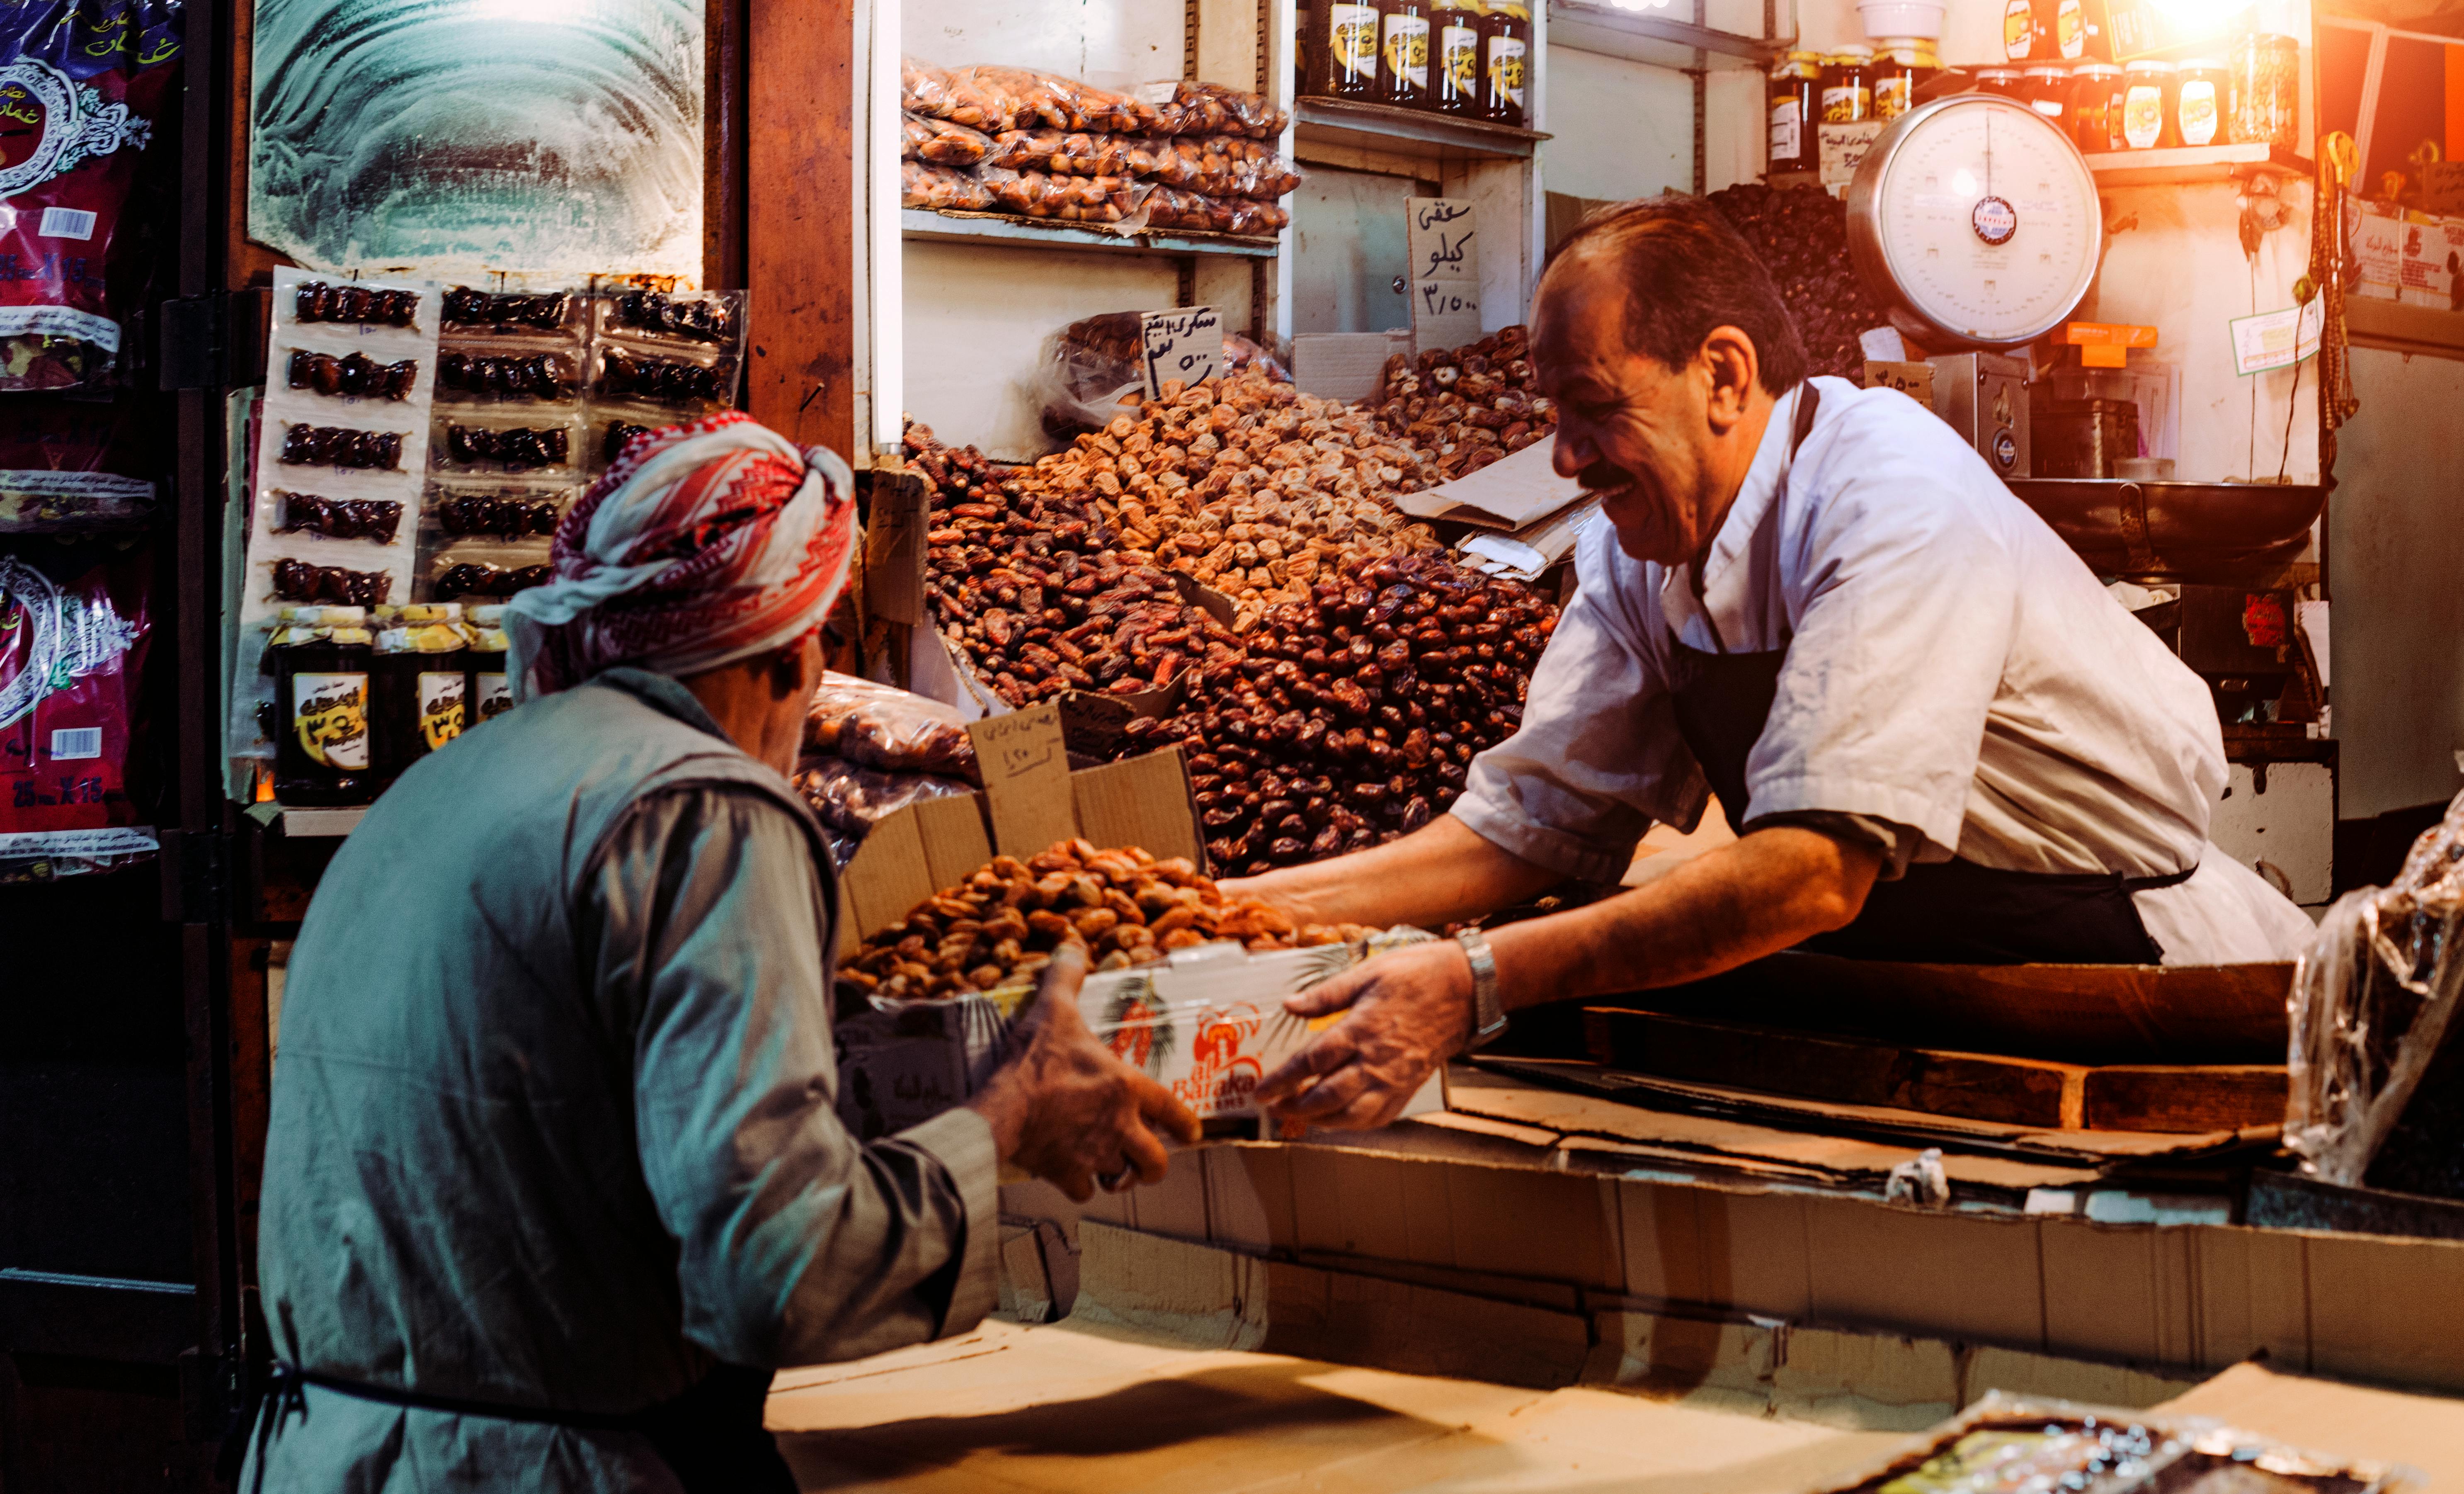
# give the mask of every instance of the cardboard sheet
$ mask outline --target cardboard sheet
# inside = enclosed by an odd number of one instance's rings
[[[1581,498],[1584,490],[1578,480],[1557,476],[1551,467],[1553,440],[1539,440],[1469,475],[1419,493],[1403,495],[1395,501],[1401,510],[1416,517],[1466,523],[1481,527],[1513,532],[1568,507]]]
[[[2163,1406],[2167,1410],[2213,1416],[2236,1428],[2283,1440],[2309,1451],[2409,1464],[2428,1475],[2433,1491],[2464,1490],[2464,1400],[2355,1386],[2280,1371],[2262,1362],[2236,1365]]]

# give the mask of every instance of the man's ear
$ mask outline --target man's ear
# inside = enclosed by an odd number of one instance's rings
[[[1736,326],[1724,324],[1708,332],[1697,356],[1708,379],[1706,416],[1715,434],[1724,435],[1744,419],[1750,407],[1759,373],[1758,353],[1749,335]]]

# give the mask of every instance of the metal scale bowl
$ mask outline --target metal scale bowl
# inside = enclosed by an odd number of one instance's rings
[[[1847,198],[1847,241],[1859,273],[1891,307],[1894,325],[1925,347],[1963,355],[1937,363],[1937,405],[2025,501],[2099,573],[2144,579],[2241,580],[2264,578],[2299,553],[2325,501],[2323,486],[2033,478],[2028,460],[2026,348],[2072,316],[2094,283],[2103,246],[2102,209],[2093,172],[2067,135],[2022,103],[1995,95],[1959,94],[1924,103],[1883,128],[1856,172]],[[1946,364],[1963,387],[1944,390]]]

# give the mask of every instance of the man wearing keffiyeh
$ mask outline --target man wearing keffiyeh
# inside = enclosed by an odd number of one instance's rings
[[[1188,1112],[1093,1041],[1075,1013],[1083,961],[1058,959],[1003,1070],[964,1107],[866,1146],[838,1123],[827,993],[837,935],[834,880],[819,829],[787,782],[822,664],[819,632],[857,544],[852,481],[845,463],[732,413],[635,438],[558,526],[552,583],[517,594],[507,613],[517,708],[423,759],[380,798],[325,872],[288,965],[260,1216],[260,1282],[275,1367],[244,1425],[247,1489],[789,1490],[795,1483],[759,1422],[771,1368],[856,1357],[972,1328],[996,1300],[997,1163],[1009,1160],[1085,1197],[1098,1174],[1159,1178],[1165,1135],[1195,1139]]]

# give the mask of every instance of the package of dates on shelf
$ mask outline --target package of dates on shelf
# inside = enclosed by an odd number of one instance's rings
[[[689,292],[651,282],[604,281],[594,291],[593,333],[587,359],[587,425],[582,435],[583,459],[591,471],[604,470],[633,435],[692,421],[737,404],[744,373],[745,310],[743,292]]]
[[[1145,219],[1147,227],[1263,237],[1277,234],[1289,221],[1288,212],[1277,204],[1240,197],[1216,196],[1157,184],[1147,200]]]
[[[1085,177],[1055,175],[1029,169],[991,183],[997,210],[1036,218],[1092,225],[1125,234],[1147,225],[1146,199],[1154,189],[1150,184],[1127,177]]]
[[[562,516],[584,490],[583,484],[438,477],[430,480],[423,504],[417,592],[428,600],[475,602],[499,600],[548,578],[554,531]]]
[[[250,512],[232,680],[229,752],[234,758],[265,758],[273,747],[255,724],[257,707],[272,698],[263,655],[280,608],[315,605],[370,607],[412,601],[420,511],[437,391],[442,290],[435,282],[388,277],[357,279],[286,267],[275,270],[265,390],[257,412],[253,462],[245,477]]]
[[[993,138],[986,133],[944,120],[938,120],[911,112],[902,116],[902,158],[943,167],[965,167],[981,164],[993,148]]]
[[[1260,95],[1221,85],[1176,78],[1139,86],[1135,94],[1156,111],[1154,133],[1169,135],[1241,134],[1259,141],[1280,136],[1289,124],[1289,115]]]
[[[0,18],[0,112],[10,123],[0,162],[0,390],[55,389],[107,381],[122,342],[106,283],[133,186],[176,78],[184,22],[179,0],[52,0],[11,7]]]
[[[142,526],[153,511],[157,494],[153,480],[131,474],[150,468],[143,433],[125,403],[30,393],[0,397],[0,533],[73,533]]]
[[[91,541],[73,546],[46,546],[24,555],[0,555],[0,881],[46,879],[69,873],[105,869],[152,855],[155,837],[128,784],[142,675],[150,628],[147,591],[153,564],[143,548],[117,552]]]
[[[1207,194],[1271,201],[1295,190],[1303,178],[1296,167],[1261,142],[1237,135],[1161,137],[1139,143],[1141,173],[1162,184]]]
[[[1006,91],[996,92],[972,78],[970,69],[944,69],[911,56],[902,58],[901,72],[902,108],[909,112],[988,133],[1012,128],[1014,101]]]
[[[901,207],[941,212],[991,212],[996,207],[990,184],[973,170],[904,160],[901,164]]]

